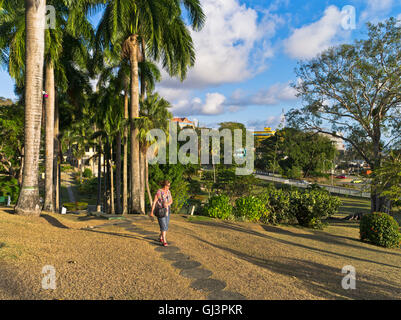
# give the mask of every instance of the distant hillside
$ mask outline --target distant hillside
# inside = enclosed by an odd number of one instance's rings
[[[5,97],[0,97],[0,106],[5,106],[12,105],[13,103],[11,99],[3,98]]]

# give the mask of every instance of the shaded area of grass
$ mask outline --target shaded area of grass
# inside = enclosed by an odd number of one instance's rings
[[[342,204],[339,210],[339,214],[346,215],[348,215],[362,212],[367,213],[371,212],[370,211],[370,201],[371,200],[362,198],[346,197],[339,197],[342,203]]]
[[[212,271],[214,278],[226,281],[230,290],[238,292],[251,299],[311,299],[315,298],[334,299],[401,299],[401,250],[377,247],[358,241],[358,222],[333,223],[323,231],[291,226],[272,226],[255,223],[222,221],[202,216],[191,216],[173,215],[171,219],[169,237],[183,252]],[[24,217],[8,214],[0,210],[0,229],[5,234],[0,243],[0,257],[17,267],[13,268],[22,274],[6,274],[0,265],[0,270],[9,280],[16,279],[24,285],[31,298],[41,298],[43,294],[50,298],[81,299],[89,298],[100,299],[110,296],[120,299],[134,298],[149,299],[160,297],[160,281],[163,282],[163,296],[171,299],[188,298],[199,299],[202,295],[197,296],[189,288],[189,284],[166,262],[152,248],[157,245],[157,237],[134,231],[139,229],[148,232],[158,233],[158,224],[143,219],[115,225],[95,217],[89,219],[84,215],[69,215],[49,214],[40,218]],[[51,293],[34,290],[24,280],[31,278],[34,284],[40,283],[41,268],[48,263],[54,265],[59,275],[57,291]],[[344,290],[341,286],[341,268],[345,265],[353,265],[357,271],[357,290]],[[165,271],[163,275],[142,272],[157,264],[162,265]],[[3,287],[0,280],[0,298],[3,290],[13,293],[7,286],[16,286],[9,281]],[[130,223],[137,225],[133,232],[125,230]],[[14,294],[23,298],[23,291],[17,290]],[[70,264],[71,259],[78,263]]]

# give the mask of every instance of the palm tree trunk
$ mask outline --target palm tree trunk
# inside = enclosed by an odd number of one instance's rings
[[[113,154],[112,141],[110,141],[110,153],[109,162],[110,186],[110,212],[111,214],[115,214],[114,199],[114,173],[112,159],[113,161]]]
[[[141,212],[144,213],[146,212],[145,207],[145,161],[146,153],[145,155],[142,148],[140,151],[140,192],[141,196],[140,198],[141,208]]]
[[[44,205],[43,210],[52,212],[54,211],[53,198],[53,175],[54,139],[55,97],[54,74],[54,68],[52,62],[48,62],[46,66],[46,90],[45,90],[48,95],[48,97],[45,102],[45,170],[45,194]]]
[[[142,212],[144,213],[146,212],[145,207],[145,179],[146,181],[145,174],[145,163],[146,153],[144,153],[144,148],[143,149],[140,145],[140,184],[141,182],[140,200]],[[144,72],[141,72],[140,83],[140,98],[142,103],[144,102],[146,93],[146,84],[144,74]],[[141,44],[141,48],[142,62],[145,62],[145,41],[143,37],[142,36]]]
[[[146,187],[148,195],[150,205],[151,209],[153,206],[153,202],[151,193],[149,185],[149,174],[148,161],[146,155],[145,156],[145,179]]]
[[[141,213],[141,202],[140,173],[139,150],[138,129],[134,125],[134,119],[139,117],[139,85],[138,54],[138,48],[137,35],[132,35],[129,40],[130,46],[130,56],[131,78],[131,121],[130,125],[131,137],[131,165],[130,169],[131,177],[131,213]]]
[[[16,214],[39,216],[41,211],[39,197],[38,179],[39,163],[39,154],[40,146],[43,91],[43,72],[45,41],[44,36],[45,14],[46,0],[25,0],[26,10],[26,43],[25,41],[26,53],[25,86],[25,136],[24,140],[25,150],[23,176],[22,186],[15,210]]]
[[[19,174],[18,180],[18,184],[21,188],[22,184],[23,168],[24,162],[24,148],[22,145],[21,154],[21,160]]]
[[[123,215],[129,214],[128,213],[128,130],[125,126],[124,131],[124,149],[123,170]],[[129,118],[128,111],[128,102],[129,104],[128,95],[128,81],[125,89],[124,106],[124,118],[127,119]]]
[[[103,197],[103,203],[104,211],[102,212],[107,213],[108,211],[108,202],[107,200],[108,196],[107,173],[107,154],[106,149],[107,151],[107,147],[105,144],[105,147],[103,151],[103,155],[104,159],[103,164],[103,178],[104,182]]]
[[[116,211],[117,215],[122,213],[121,202],[121,133],[119,132],[117,133],[116,142],[116,183],[115,181],[116,189]]]
[[[97,210],[95,211],[100,212],[101,210],[101,189],[102,191],[101,183],[102,185],[101,176],[102,171],[101,168],[102,162],[101,160],[102,156],[102,152],[101,137],[99,137],[98,154],[98,175],[97,180],[98,184],[97,189],[98,187],[97,194]]]
[[[59,151],[59,145],[60,141],[58,140],[59,130],[59,115],[58,104],[56,94],[56,90],[55,93],[55,100],[54,123],[54,133],[53,137],[54,141],[53,167],[53,175],[54,187],[53,191],[54,203],[54,208],[55,212],[60,212],[59,186],[60,182],[59,177],[59,164],[58,160],[59,158],[61,162],[61,156]]]

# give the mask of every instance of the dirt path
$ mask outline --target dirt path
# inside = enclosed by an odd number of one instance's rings
[[[356,222],[336,223],[324,231],[315,231],[292,227],[277,227],[248,223],[235,223],[176,215],[172,216],[168,238],[170,246],[165,249],[158,244],[158,224],[144,217],[132,217],[127,221],[89,219],[85,216],[46,214],[39,218],[20,217],[0,211],[0,298],[23,299],[252,299],[401,299],[401,249],[390,250],[362,243],[358,239],[358,230]],[[43,290],[41,284],[43,278],[42,269],[45,265],[55,266],[57,280],[57,290]],[[356,290],[344,290],[341,285],[342,268],[347,265],[355,266],[356,273]]]

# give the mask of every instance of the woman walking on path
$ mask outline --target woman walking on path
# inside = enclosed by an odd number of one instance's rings
[[[166,235],[168,228],[170,217],[170,207],[173,202],[170,190],[169,191],[170,186],[170,182],[166,180],[161,183],[162,188],[158,190],[155,196],[153,203],[152,209],[150,214],[150,218],[154,216],[155,208],[158,212],[162,208],[167,208],[165,217],[158,217],[157,216],[160,228],[160,233],[159,240],[164,246],[168,246],[166,238]]]

